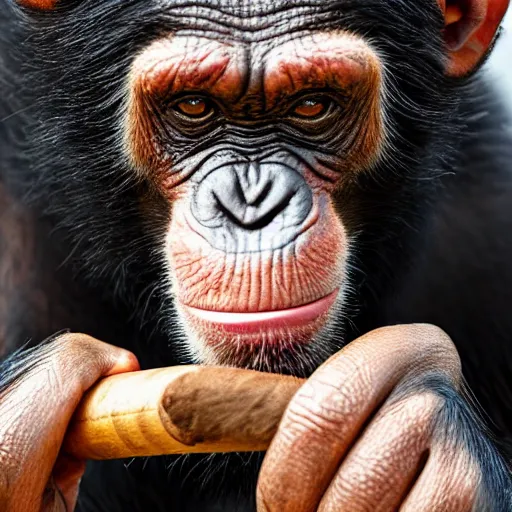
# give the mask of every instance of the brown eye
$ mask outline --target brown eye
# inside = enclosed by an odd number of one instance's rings
[[[198,97],[191,97],[183,100],[176,104],[176,109],[182,114],[188,117],[193,118],[203,118],[209,115],[213,109],[212,105],[206,100],[202,98]]]
[[[316,118],[324,114],[328,106],[327,102],[319,99],[305,99],[294,107],[293,114],[298,117],[310,119]]]

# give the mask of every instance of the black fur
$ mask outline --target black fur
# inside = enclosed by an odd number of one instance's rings
[[[337,197],[340,213],[357,242],[351,257],[351,290],[343,317],[338,320],[346,343],[377,326],[409,322],[432,322],[445,330],[458,346],[469,387],[485,411],[486,434],[469,405],[451,390],[445,388],[447,429],[455,423],[455,431],[485,470],[485,507],[492,511],[510,511],[510,473],[504,461],[512,457],[512,314],[512,124],[480,74],[456,81],[443,76],[442,21],[434,0],[307,1],[301,15],[290,2],[202,2],[211,9],[205,18],[178,15],[179,0],[168,4],[146,0],[68,0],[54,13],[31,13],[16,6],[13,0],[0,0],[0,176],[11,200],[32,213],[38,255],[25,286],[42,294],[44,304],[35,311],[28,299],[0,313],[8,322],[22,325],[5,342],[11,349],[31,340],[35,343],[66,327],[133,350],[145,368],[184,363],[173,322],[173,304],[165,294],[163,263],[155,250],[163,234],[168,213],[165,201],[127,165],[118,141],[119,118],[124,106],[124,83],[133,55],[157,37],[185,24],[223,36],[243,33],[248,37],[258,37],[258,31],[242,31],[241,18],[256,14],[264,25],[266,11],[270,20],[298,19],[308,29],[347,28],[368,38],[386,62],[387,116],[390,139],[389,150],[374,170],[359,177]],[[83,512],[166,510],[203,511],[252,510],[259,455],[215,455],[91,464],[83,481],[79,509]],[[0,365],[0,379],[5,387],[23,364],[31,364],[38,356],[37,349],[28,355],[15,355]],[[151,209],[142,213],[138,206],[140,197],[150,197]],[[215,24],[216,9],[228,14],[224,25]],[[0,280],[0,293],[10,297]],[[9,251],[7,241],[0,248]]]

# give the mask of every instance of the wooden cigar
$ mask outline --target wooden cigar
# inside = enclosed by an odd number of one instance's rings
[[[87,393],[74,416],[64,443],[64,450],[77,458],[101,460],[169,454],[203,453],[243,451],[259,451],[267,449],[288,403],[304,381],[292,377],[239,369],[192,366],[183,366],[137,372],[112,376],[101,381]]]

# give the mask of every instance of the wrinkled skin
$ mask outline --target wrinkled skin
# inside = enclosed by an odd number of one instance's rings
[[[302,388],[290,405],[264,462],[259,482],[258,503],[261,510],[305,511],[310,510],[332,511],[345,510],[395,510],[401,505],[403,511],[430,510],[471,510],[477,503],[482,475],[468,452],[448,439],[443,439],[438,422],[447,404],[434,388],[417,390],[418,384],[429,379],[441,387],[460,389],[461,382],[460,363],[451,341],[443,332],[430,326],[419,325],[388,328],[373,332],[355,341],[319,369]],[[360,431],[371,416],[371,425]]]
[[[320,367],[299,391],[290,404],[263,463],[257,493],[258,511],[395,510],[399,505],[403,511],[431,510],[464,511],[485,507],[482,470],[464,445],[457,443],[443,431],[442,414],[454,405],[440,393],[443,388],[458,390],[461,385],[460,361],[451,340],[439,329],[424,324],[385,328],[371,333],[355,341]],[[64,335],[47,346],[37,365],[27,372],[1,396],[0,417],[9,419],[0,429],[2,441],[0,502],[4,511],[73,511],[85,461],[74,460],[59,450],[70,417],[82,394],[100,377],[139,369],[133,354],[82,335]],[[362,433],[361,428],[371,416],[373,421]],[[28,430],[26,424],[38,425]],[[423,387],[430,380],[431,388]]]
[[[45,347],[39,355],[38,362],[3,393],[0,407],[2,448],[0,452],[0,508],[6,511],[60,511],[73,510],[76,503],[79,481],[85,469],[85,462],[74,459],[59,450],[73,412],[85,391],[100,378],[115,374],[139,369],[136,358],[129,352],[82,335],[64,335]]]
[[[499,511],[511,510],[512,488],[509,462],[512,451],[510,356],[512,261],[512,125],[478,71],[508,4],[507,0],[330,2],[222,1],[197,5],[179,1],[0,1],[0,156],[0,345],[6,356],[0,364],[0,509],[17,512],[217,511]],[[72,459],[59,449],[69,421],[84,392],[104,375],[189,362],[228,365],[297,375],[308,379],[291,402],[267,454],[173,457],[88,464]],[[260,318],[291,312],[286,324]],[[65,328],[91,335],[53,335]],[[481,419],[472,392],[490,417]],[[28,338],[34,348],[18,350]]]

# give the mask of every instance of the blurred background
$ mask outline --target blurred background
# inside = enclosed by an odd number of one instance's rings
[[[504,95],[507,101],[508,105],[512,113],[512,8],[511,6],[505,19],[503,34],[495,48],[495,52],[488,65],[489,71],[492,75],[493,79],[495,79],[499,89],[500,93]]]

